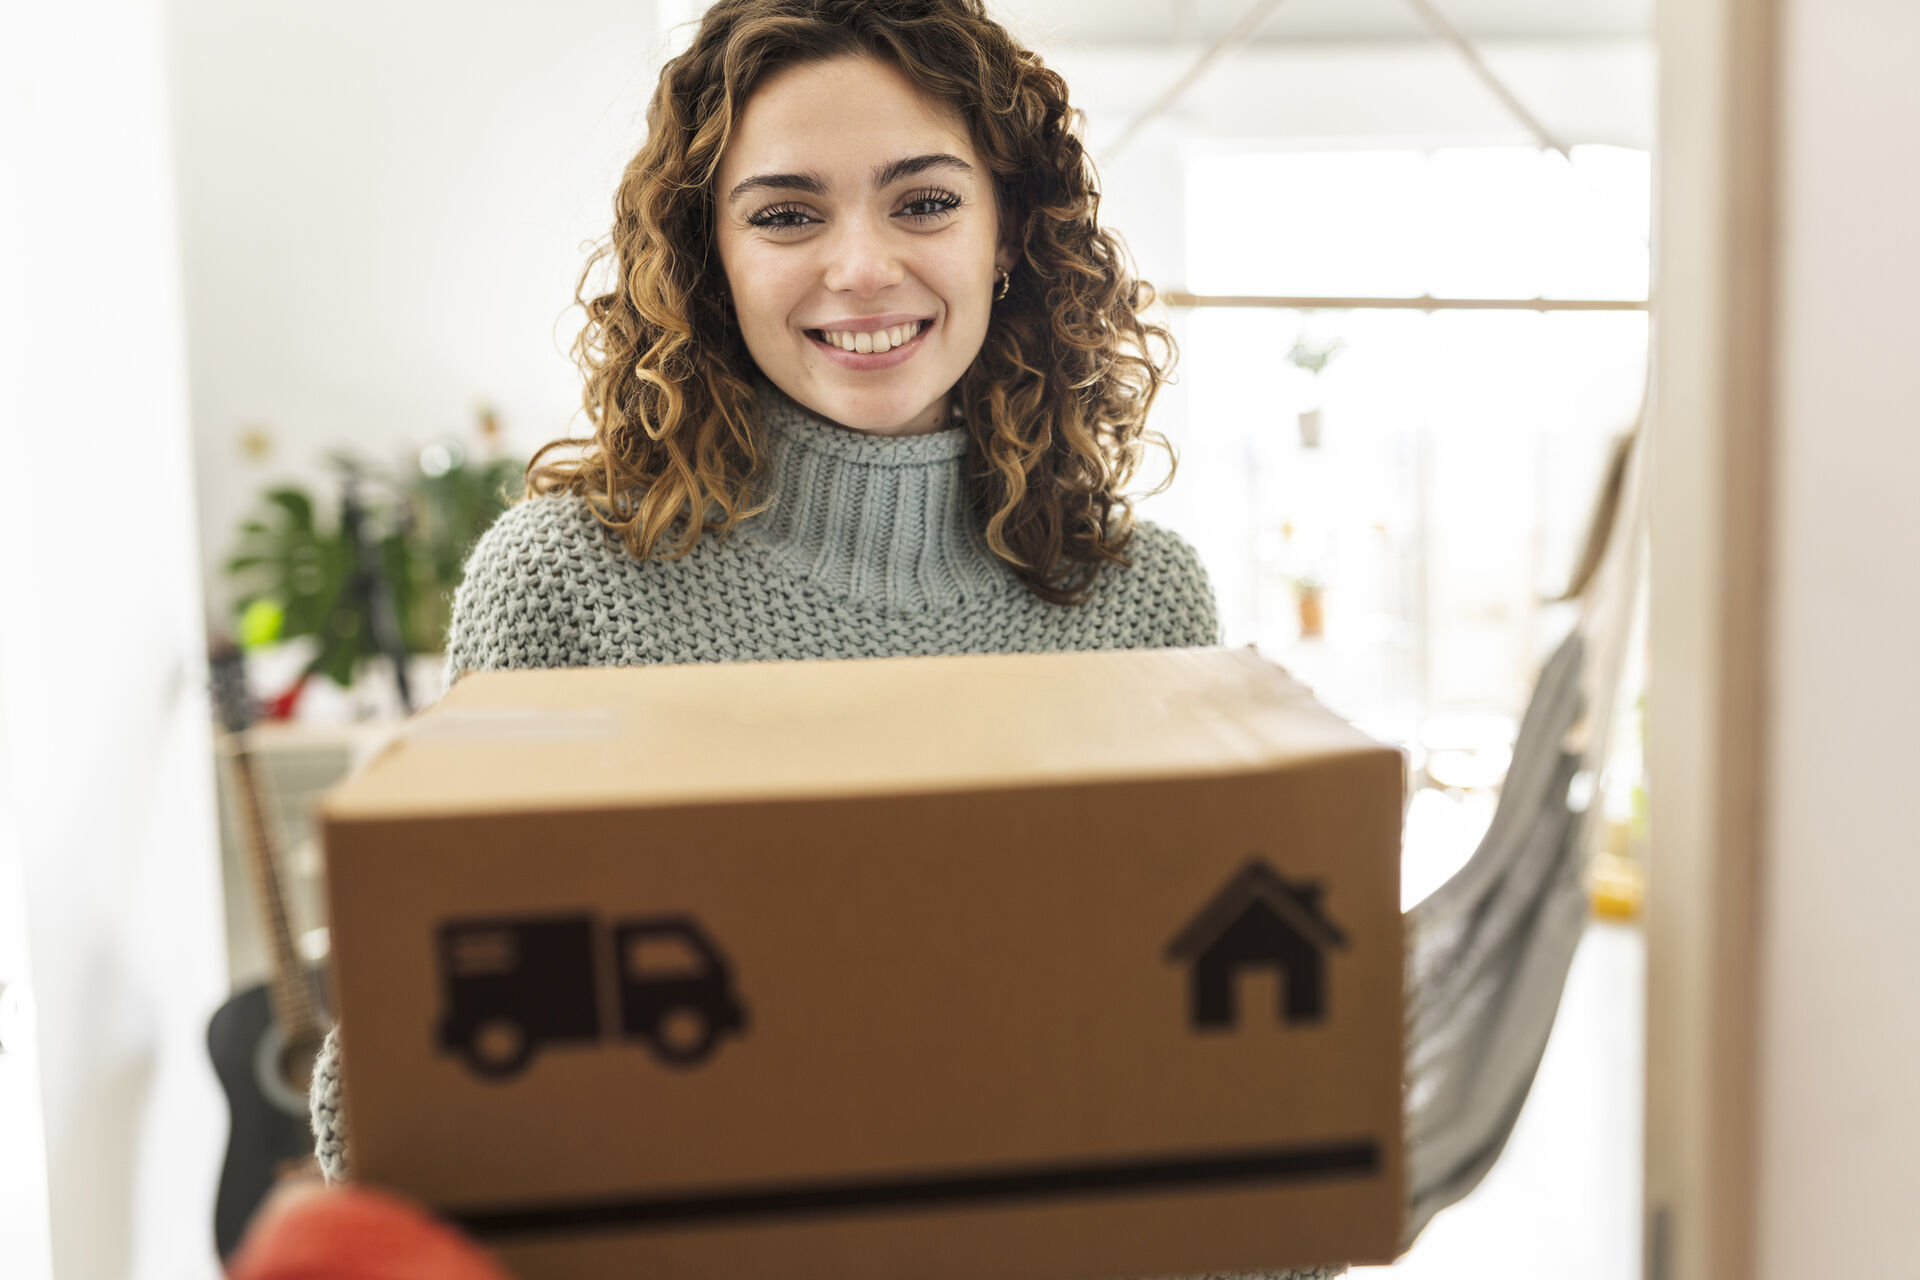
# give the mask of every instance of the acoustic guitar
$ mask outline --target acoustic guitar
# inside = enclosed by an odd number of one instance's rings
[[[253,1215],[283,1171],[308,1159],[313,1151],[307,1093],[312,1070],[325,1035],[326,1022],[317,973],[301,961],[294,944],[279,877],[276,851],[247,734],[255,716],[240,651],[232,643],[216,643],[210,656],[214,701],[227,741],[227,762],[247,863],[269,951],[269,981],[238,992],[215,1013],[208,1028],[208,1050],[229,1104],[231,1131],[216,1198],[214,1229],[218,1254],[225,1260],[236,1247]]]

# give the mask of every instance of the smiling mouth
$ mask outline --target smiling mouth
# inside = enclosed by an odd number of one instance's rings
[[[910,344],[926,332],[934,324],[930,318],[875,331],[855,333],[850,331],[811,329],[805,331],[808,337],[817,343],[847,354],[863,355],[870,354],[879,355]]]

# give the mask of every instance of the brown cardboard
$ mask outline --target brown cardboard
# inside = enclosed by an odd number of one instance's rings
[[[470,675],[322,807],[354,1174],[411,1193],[461,1221],[523,1277],[952,1277],[1038,1280],[1201,1273],[1392,1258],[1400,1229],[1400,758],[1317,706],[1299,685],[1249,651],[1191,650],[485,673]],[[460,1019],[510,1006],[583,1038],[546,1041],[516,1065],[513,1037]],[[1223,952],[1242,940],[1289,954],[1287,983],[1273,965],[1232,974]],[[616,950],[637,960],[636,981],[616,981]],[[537,998],[512,984],[543,973]],[[624,1034],[628,1018],[664,1044]]]

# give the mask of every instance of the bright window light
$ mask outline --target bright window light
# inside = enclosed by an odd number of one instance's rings
[[[1539,662],[1571,621],[1570,606],[1545,603],[1564,587],[1579,551],[1614,439],[1635,424],[1643,391],[1649,325],[1645,311],[1195,309],[1174,315],[1181,356],[1179,387],[1155,422],[1180,451],[1180,482],[1140,508],[1196,543],[1216,585],[1227,644],[1254,644],[1306,681],[1327,704],[1378,737],[1407,747],[1419,778],[1462,801],[1497,786]],[[1575,148],[1573,166],[1554,153],[1510,147],[1438,150],[1203,154],[1189,163],[1185,278],[1193,293],[1273,296],[1645,299],[1647,281],[1648,155],[1605,146]],[[1317,375],[1288,356],[1335,348]],[[1424,811],[1421,818],[1491,812],[1480,805]]]
[[[1187,187],[1188,285],[1195,293],[1236,295],[1645,299],[1650,265],[1647,244],[1651,173],[1648,153],[1613,147],[1574,147],[1572,165],[1557,154],[1530,147],[1456,148],[1435,151],[1231,152],[1198,156],[1190,162]]]

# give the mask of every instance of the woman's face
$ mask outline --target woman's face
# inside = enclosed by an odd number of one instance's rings
[[[1014,254],[1001,243],[991,178],[958,112],[922,95],[891,65],[870,57],[848,56],[777,71],[750,96],[721,161],[716,182],[716,242],[742,337],[759,369],[788,396],[826,419],[859,431],[889,435],[922,434],[947,425],[948,395],[982,348],[1001,269],[1010,269]]]

